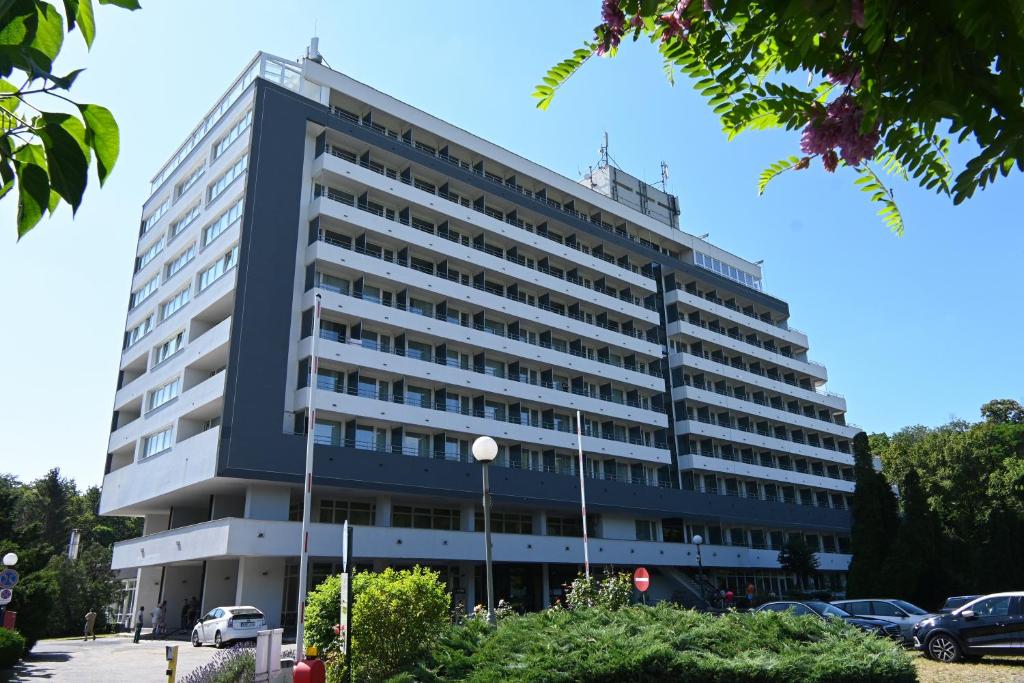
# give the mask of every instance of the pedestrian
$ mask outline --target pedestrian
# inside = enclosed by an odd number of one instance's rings
[[[155,637],[160,635],[160,631],[162,618],[162,610],[160,605],[157,605],[153,610],[151,614],[152,626],[151,636]]]
[[[136,616],[135,629],[133,643],[137,644],[139,643],[144,620],[145,610],[145,606],[140,606]]]
[[[746,595],[748,603],[748,608],[752,608],[754,607],[756,591],[754,584],[750,583],[747,587],[746,591]]]
[[[168,604],[166,599],[160,605],[161,614],[160,619],[160,631],[161,635],[166,635],[167,631],[166,626],[168,610]]]
[[[188,619],[190,607],[189,602],[187,598],[184,598],[180,613],[180,628],[184,629],[188,627]]]
[[[96,617],[96,613],[91,609],[84,616],[85,621],[84,634],[84,641],[88,641],[88,638],[91,634],[94,642],[96,638],[94,630]]]

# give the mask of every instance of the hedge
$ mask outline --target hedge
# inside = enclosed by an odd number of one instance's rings
[[[773,613],[712,615],[661,605],[651,608],[637,606],[615,611],[601,609],[555,610],[508,618],[492,631],[479,622],[453,628],[432,651],[430,658],[393,679],[408,681],[506,681],[595,682],[669,680],[716,683],[733,682],[780,683],[794,681],[814,683],[910,683],[917,680],[911,658],[898,644],[863,633],[840,621]]]
[[[26,640],[19,632],[3,628],[0,628],[0,668],[8,668],[12,666],[22,657],[26,650]]]

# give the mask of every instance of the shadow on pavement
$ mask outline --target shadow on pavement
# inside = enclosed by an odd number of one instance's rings
[[[71,654],[64,652],[47,652],[35,654],[30,653],[25,659],[17,663],[13,668],[0,670],[0,683],[7,683],[16,681],[49,679],[54,678],[55,672],[44,667],[40,669],[39,664],[68,662],[71,658]]]

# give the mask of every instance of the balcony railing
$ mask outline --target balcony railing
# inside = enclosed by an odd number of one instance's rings
[[[689,420],[750,433],[754,433],[764,437],[773,438],[827,450],[850,454],[848,450],[844,451],[822,443],[816,444],[808,444],[806,439],[802,437],[797,437],[784,432],[775,432],[771,430],[743,424],[738,421],[729,420],[724,424],[713,416],[688,415],[676,418],[682,420]]]
[[[791,352],[787,352],[780,349],[776,349],[773,344],[767,344],[758,340],[752,341],[737,333],[732,333],[723,329],[709,326],[707,322],[702,320],[696,322],[692,322],[681,317],[678,322],[703,328],[709,331],[766,351],[790,359],[825,369],[823,364],[811,360],[795,358]]]
[[[342,387],[339,383],[318,375],[317,388],[325,390],[365,398],[427,409],[442,412],[459,414],[489,420],[566,433],[576,433],[572,421],[547,421],[530,418],[524,419],[520,415],[506,414],[501,410],[472,410],[446,401],[436,402],[414,394],[388,391],[383,389],[362,387]],[[593,438],[639,446],[666,449],[668,445],[651,438],[636,439],[606,431],[593,429],[589,424],[585,424],[582,431],[584,435]]]
[[[781,376],[773,377],[763,370],[750,368],[748,365],[741,362],[730,361],[726,359],[719,354],[714,354],[707,351],[698,354],[683,350],[673,350],[672,353],[680,353],[706,359],[730,368],[736,369],[789,385],[800,389],[806,391],[832,397],[843,398],[842,395],[834,392],[821,390],[816,388],[809,388],[799,385],[796,381],[787,379]]]
[[[786,331],[792,331],[807,336],[805,332],[784,322],[777,323],[772,321],[767,321],[754,313],[742,309],[735,304],[724,300],[716,296],[709,292],[705,293],[700,292],[693,289],[679,288],[678,291],[702,298],[706,300],[761,322]]]
[[[731,390],[727,388],[719,388],[710,383],[694,380],[690,380],[684,379],[684,385],[711,392],[731,398],[773,409],[788,412],[812,420],[830,425],[845,426],[853,427],[855,425],[843,425],[831,419],[823,419],[817,416],[808,415],[800,411],[787,407],[782,407],[776,406],[764,399],[759,399],[752,396],[748,397],[745,392],[740,392],[736,390]]]
[[[728,462],[741,462],[745,464],[770,469],[774,469],[791,472],[795,470],[789,463],[783,464],[782,462],[767,464],[754,460],[740,459],[734,454],[730,456],[721,452],[717,452],[713,449],[703,448],[693,448],[691,444],[689,455],[698,455],[709,458],[719,459]],[[853,475],[846,476],[840,472],[838,476],[834,476],[826,470],[820,474],[803,471],[801,473],[839,481],[845,481],[849,482],[854,480]]]
[[[624,406],[665,414],[665,409],[651,405],[649,401],[645,402],[635,401],[622,398],[617,399],[614,395],[583,389],[572,388],[571,383],[538,381],[530,378],[497,371],[493,368],[469,363],[456,362],[445,356],[429,353],[391,348],[382,348],[379,343],[366,340],[349,339],[336,331],[321,328],[320,333],[321,338],[337,342],[354,344],[363,348],[386,354],[400,356],[424,362],[451,367],[486,375],[498,377],[509,381],[537,386]]]
[[[651,343],[646,334],[640,330],[626,329],[618,325],[613,326],[596,320],[588,320],[583,314],[574,314],[536,301],[532,302],[528,301],[525,294],[514,296],[505,291],[498,291],[496,288],[474,282],[463,283],[454,276],[438,273],[432,268],[421,267],[407,259],[397,257],[387,258],[384,253],[373,250],[367,250],[331,237],[320,230],[319,240],[335,246],[414,270],[467,287],[482,291],[543,310],[612,332]]]

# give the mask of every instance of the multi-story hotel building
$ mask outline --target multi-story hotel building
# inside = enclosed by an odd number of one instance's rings
[[[479,434],[495,437],[501,449],[491,476],[497,595],[527,610],[552,601],[583,563],[575,413],[581,411],[591,561],[596,567],[649,568],[655,595],[698,601],[696,533],[702,535],[703,577],[736,590],[752,581],[762,593],[785,591],[790,578],[778,569],[777,552],[788,535],[803,535],[820,554],[819,581],[841,590],[848,561],[853,428],[844,423],[845,399],[825,391],[826,368],[807,359],[807,335],[789,325],[788,304],[762,291],[760,268],[680,229],[676,199],[608,165],[575,182],[324,66],[316,58],[293,62],[260,53],[156,176],[143,211],[103,485],[101,513],[145,517],[143,536],[116,545],[112,567],[135,573],[136,606],[168,600],[172,628],[183,601],[196,596],[205,610],[224,604],[256,604],[273,623],[294,624],[306,415],[312,401],[316,414],[311,584],[338,568],[343,520],[354,524],[353,556],[360,567],[429,565],[441,571],[457,600],[469,606],[482,601],[481,474],[469,446]],[[315,296],[323,303],[315,387],[309,381]]]

